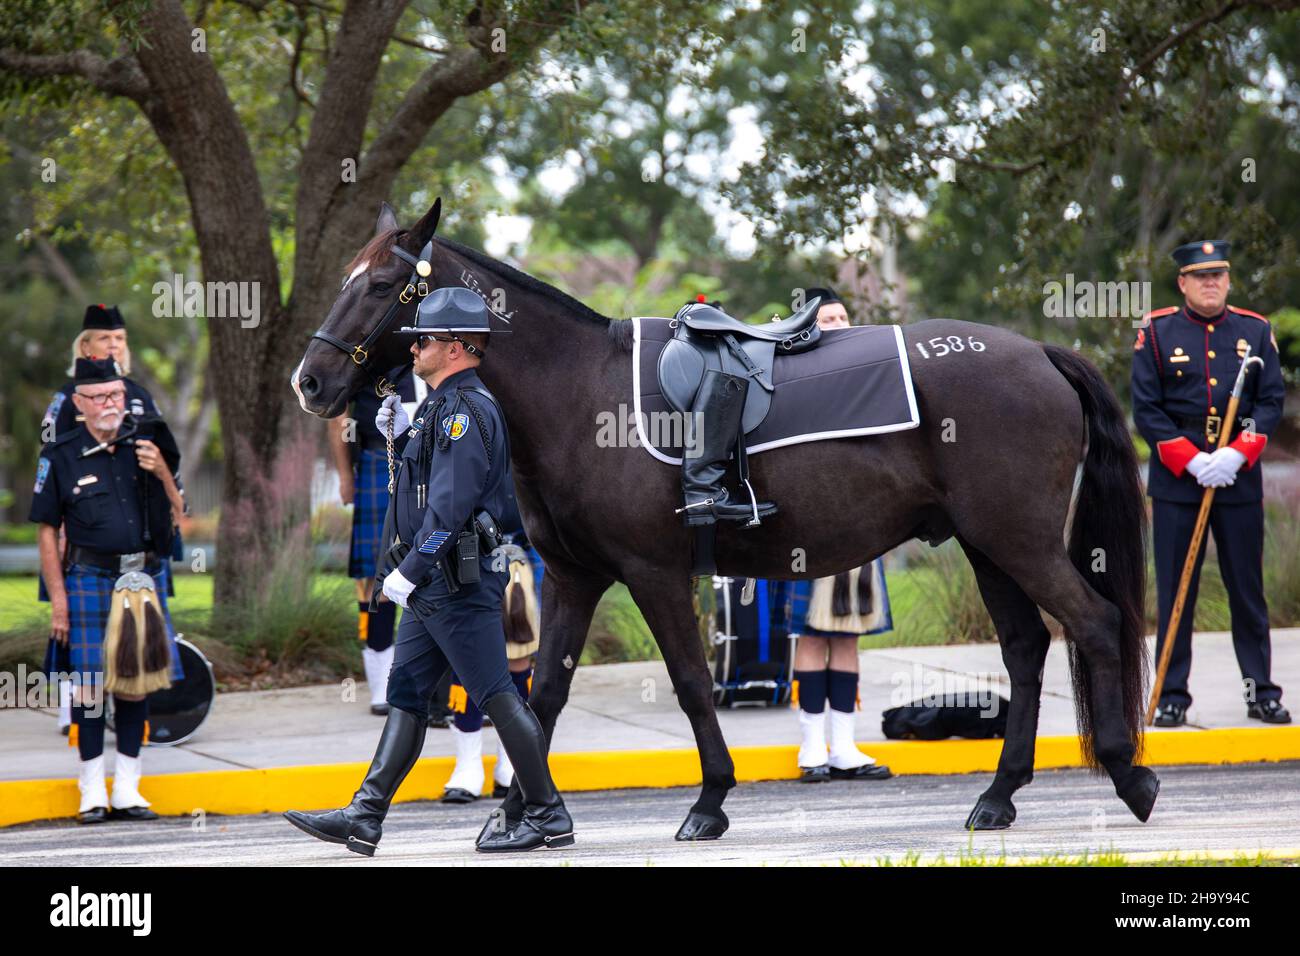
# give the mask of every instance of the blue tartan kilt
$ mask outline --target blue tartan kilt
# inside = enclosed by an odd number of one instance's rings
[[[381,451],[361,450],[357,461],[354,491],[353,518],[348,576],[355,579],[373,577],[376,572],[376,560],[381,541],[383,525],[389,500],[387,461],[386,453]]]
[[[65,574],[70,624],[68,645],[62,645],[52,639],[47,647],[44,668],[51,680],[58,673],[79,672],[85,685],[97,685],[103,681],[103,646],[114,586],[120,575],[114,572],[74,563]],[[161,570],[153,576],[156,590],[171,644],[171,677],[174,682],[182,679],[184,675],[168,608],[167,598],[170,570],[165,561]]]

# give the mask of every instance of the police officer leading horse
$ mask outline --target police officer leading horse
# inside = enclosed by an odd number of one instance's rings
[[[420,301],[416,325],[400,328],[399,334],[413,336],[414,373],[427,381],[431,391],[409,423],[396,395],[386,398],[376,426],[407,437],[386,524],[397,536],[384,542],[396,563],[382,578],[382,592],[405,611],[398,629],[387,694],[390,711],[370,769],[348,807],[324,813],[287,812],[285,816],[304,832],[368,856],[374,854],[382,832],[382,822],[397,790],[422,751],[431,696],[447,670],[453,667],[470,696],[490,715],[511,762],[526,805],[522,817],[508,827],[488,825],[475,843],[480,852],[507,852],[573,844],[572,821],[552,781],[546,759],[547,742],[537,718],[517,692],[508,671],[501,608],[507,573],[496,568],[489,551],[499,543],[495,520],[511,506],[510,446],[504,416],[474,370],[484,357],[490,330],[484,300],[466,289],[439,289]]]

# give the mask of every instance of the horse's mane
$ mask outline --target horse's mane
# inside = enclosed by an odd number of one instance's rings
[[[575,316],[602,325],[609,325],[611,321],[609,317],[602,315],[560,290],[480,251],[442,237],[435,237],[435,241],[456,253],[530,291],[545,297]]]

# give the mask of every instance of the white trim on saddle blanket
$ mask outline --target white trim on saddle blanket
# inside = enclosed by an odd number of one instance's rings
[[[823,440],[855,437],[906,430],[920,426],[920,420],[913,387],[907,350],[900,326],[894,325],[894,329],[898,357],[911,419],[896,423],[841,430],[803,433],[746,447],[747,453],[752,455],[771,449],[796,444]],[[667,455],[652,444],[646,432],[646,415],[642,413],[640,361],[642,334],[641,319],[654,317],[632,317],[633,329],[633,344],[632,355],[634,414],[638,441],[645,450],[658,461],[677,466],[682,465],[682,458]]]

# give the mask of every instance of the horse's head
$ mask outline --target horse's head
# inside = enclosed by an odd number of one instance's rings
[[[408,282],[427,282],[428,289],[436,286],[434,275],[416,272],[424,267],[420,256],[436,231],[441,209],[440,198],[412,229],[400,230],[394,213],[387,203],[382,204],[373,238],[358,252],[349,265],[339,293],[291,377],[291,384],[303,410],[327,419],[341,414],[353,394],[363,385],[409,359],[409,339],[390,334],[393,329],[412,324],[421,297],[408,291]]]

